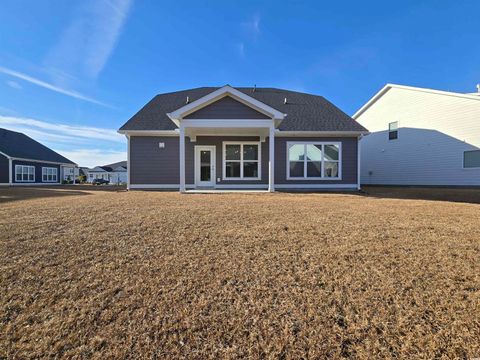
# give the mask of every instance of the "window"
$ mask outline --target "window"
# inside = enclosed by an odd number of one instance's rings
[[[480,150],[474,150],[472,151],[465,151],[464,154],[463,167],[466,168],[480,168]]]
[[[35,180],[35,167],[33,166],[17,165],[15,165],[15,178],[17,182],[34,182]]]
[[[57,182],[57,168],[46,167],[42,167],[42,182]]]
[[[398,122],[393,122],[389,123],[389,140],[399,139],[398,138]]]
[[[287,174],[287,179],[339,179],[341,170],[341,143],[322,143],[318,142],[306,143],[299,143],[287,142],[288,159]]]
[[[235,179],[249,179],[258,180],[261,178],[260,171],[260,143],[256,142],[241,142],[243,143],[223,142],[223,176],[224,180]]]

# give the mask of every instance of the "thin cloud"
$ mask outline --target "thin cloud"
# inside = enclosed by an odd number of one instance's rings
[[[239,54],[243,59],[245,56],[245,45],[242,41],[241,43],[237,44],[237,49]]]
[[[6,84],[10,87],[14,89],[20,90],[21,88],[22,90],[22,86],[18,83],[14,81],[10,80],[5,82],[7,83]]]
[[[91,168],[108,164],[126,160],[127,156],[125,151],[107,150],[94,148],[92,149],[79,148],[81,149],[66,150],[57,150],[59,153],[78,164],[81,166],[85,166]]]
[[[112,106],[72,90],[68,90],[54,85],[20,72],[0,66],[0,72],[11,76],[28,82],[55,92],[81,100],[93,103],[99,105],[112,108]]]
[[[132,2],[131,0],[90,0],[82,4],[75,14],[74,18],[61,36],[59,41],[50,51],[45,60],[45,65],[49,68],[76,73],[80,72],[88,77],[95,79],[103,69],[115,48],[124,25],[128,17]],[[64,81],[63,77],[59,76],[58,81]]]
[[[36,140],[57,141],[71,141],[76,142],[97,140],[116,143],[125,143],[125,137],[119,134],[113,129],[79,126],[75,126],[55,123],[51,123],[34,119],[8,116],[0,116],[0,127],[5,127],[15,131],[27,132],[35,133],[40,139]]]
[[[253,36],[254,40],[256,40],[258,36],[259,36],[261,32],[260,25],[261,19],[260,14],[257,13],[253,15],[253,16],[250,20],[245,22],[242,24],[245,29],[249,34]]]

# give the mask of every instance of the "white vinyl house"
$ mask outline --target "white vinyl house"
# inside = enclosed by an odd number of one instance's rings
[[[480,85],[477,93],[467,94],[388,84],[352,116],[372,133],[361,139],[361,183],[375,185],[460,186],[480,186]]]

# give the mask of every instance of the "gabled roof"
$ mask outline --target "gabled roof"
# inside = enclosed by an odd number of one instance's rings
[[[0,152],[10,157],[58,163],[76,165],[75,163],[26,135],[22,133],[0,128]]]
[[[115,162],[117,163],[108,164],[101,167],[106,167],[114,169],[118,167],[122,167],[127,168],[127,161],[126,161]]]
[[[413,91],[424,92],[429,93],[446,96],[451,96],[464,98],[478,101],[480,98],[479,94],[475,93],[471,94],[471,93],[467,94],[461,93],[444,91],[425,88],[415,87],[388,83],[379,91],[366,103],[351,117],[354,119],[356,119],[371,106],[377,101],[386,93],[393,88]]]
[[[234,89],[282,113],[287,115],[280,124],[278,128],[283,131],[333,131],[366,132],[367,130],[338,108],[321,96],[274,88],[251,88],[239,87]],[[216,87],[203,87],[157,95],[120,128],[120,131],[137,130],[143,131],[154,130],[175,130],[177,127],[167,114],[172,113],[185,106],[187,97],[191,103],[220,89]]]

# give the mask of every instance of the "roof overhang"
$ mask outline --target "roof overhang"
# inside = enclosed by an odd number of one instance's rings
[[[470,99],[475,100],[480,100],[480,96],[473,94],[467,94],[452,92],[431,89],[400,85],[388,83],[379,91],[351,117],[355,120],[386,93],[391,89],[394,88],[413,91],[423,92],[441,95],[458,97]]]
[[[285,131],[275,130],[275,137],[358,137],[367,135],[370,133],[367,131]]]
[[[258,111],[275,120],[277,126],[285,117],[287,115],[270,106],[228,85],[226,85],[192,102],[187,104],[176,110],[166,114],[177,126],[179,126],[184,117],[227,96],[229,96],[238,101]]]

